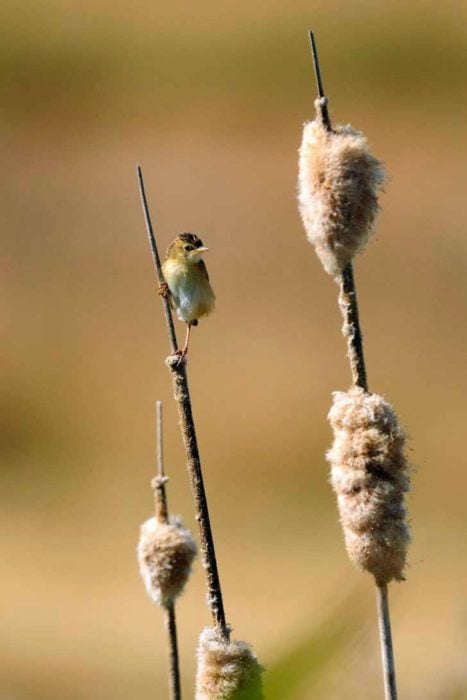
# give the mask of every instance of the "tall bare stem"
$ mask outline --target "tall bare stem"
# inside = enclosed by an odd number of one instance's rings
[[[179,416],[181,432],[187,459],[187,467],[190,477],[193,496],[195,504],[195,516],[199,525],[202,563],[206,573],[208,593],[208,605],[212,615],[214,625],[225,640],[229,641],[229,629],[226,622],[213,538],[205,489],[189,390],[185,360],[174,354],[178,348],[169,299],[161,297],[163,305],[172,356],[168,357],[166,363],[171,372],[174,394]],[[147,231],[159,285],[164,282],[158,250],[148,206],[141,167],[138,165],[137,172],[139,187]]]
[[[163,446],[163,425],[162,402],[156,401],[156,441],[157,475],[152,484],[154,489],[156,517],[159,522],[164,523],[168,523],[168,508],[166,490],[166,486],[167,478],[164,471]],[[177,632],[175,605],[174,601],[170,601],[164,609],[165,623],[168,634],[169,642],[169,681],[171,697],[172,700],[181,700],[180,668],[179,663]]]

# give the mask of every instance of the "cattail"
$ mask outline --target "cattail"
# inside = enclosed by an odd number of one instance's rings
[[[196,545],[189,531],[183,528],[180,517],[172,516],[168,522],[161,522],[154,516],[141,525],[141,532],[137,550],[138,560],[141,574],[148,594],[152,601],[159,606],[166,607],[171,603],[182,593],[191,571],[191,566],[197,550]]]
[[[338,498],[338,506],[349,556],[356,565],[373,574],[375,581],[385,695],[386,700],[397,700],[396,678],[388,598],[388,583],[392,580],[402,580],[409,537],[403,494],[409,490],[408,466],[404,454],[405,437],[392,407],[380,396],[369,393],[352,260],[355,254],[363,248],[373,228],[378,208],[377,194],[384,182],[384,173],[381,165],[369,152],[365,137],[349,127],[332,127],[322,81],[315,38],[310,30],[310,39],[318,93],[315,103],[317,117],[315,121],[305,125],[300,151],[299,174],[299,207],[308,238],[315,248],[325,270],[334,277],[340,288],[339,305],[344,319],[343,332],[347,342],[348,355],[354,387],[346,393],[336,392],[329,419],[334,432],[334,444],[326,456],[331,464],[331,481]]]
[[[308,239],[313,244],[326,272],[337,278],[358,251],[363,248],[372,232],[378,208],[377,194],[384,181],[384,172],[382,166],[369,152],[367,141],[363,134],[348,126],[338,126],[329,131],[320,118],[305,124],[299,155],[299,209]]]
[[[409,489],[409,469],[404,452],[405,437],[392,406],[377,394],[370,394],[357,387],[345,392],[335,392],[333,404],[328,417],[334,433],[334,442],[327,456],[331,466],[331,482],[337,497],[339,511],[349,557],[358,567],[372,573],[379,587],[393,580],[402,580],[407,548],[410,539],[403,496]]]
[[[148,594],[152,601],[163,608],[168,638],[169,664],[169,687],[171,700],[181,700],[181,685],[175,600],[182,592],[190,574],[192,562],[196,554],[197,548],[189,531],[183,528],[181,518],[177,516],[169,518],[166,484],[169,478],[165,475],[163,451],[163,420],[162,401],[156,401],[156,434],[157,476],[150,482],[154,492],[155,508],[155,516],[146,521],[141,527],[140,538],[137,549],[137,556],[141,575]]]
[[[211,628],[205,628],[200,636],[197,654],[198,659],[195,700],[259,700],[263,699],[261,676],[262,668],[258,662],[255,654],[247,643],[240,641],[227,641],[217,629]]]

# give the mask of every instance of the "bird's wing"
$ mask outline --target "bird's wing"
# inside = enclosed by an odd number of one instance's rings
[[[199,260],[201,261],[198,264],[200,269],[205,276],[208,281],[209,281],[209,277],[206,266],[203,260]]]

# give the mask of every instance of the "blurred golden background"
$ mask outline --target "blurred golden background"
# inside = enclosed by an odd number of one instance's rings
[[[154,472],[154,401],[164,400],[170,508],[197,532],[165,358],[168,346],[136,185],[135,165],[141,162],[161,251],[179,231],[194,230],[210,248],[208,267],[217,296],[217,312],[193,331],[189,374],[227,614],[236,637],[252,642],[262,663],[271,668],[329,618],[349,593],[357,598],[360,611],[355,633],[313,682],[306,679],[306,659],[293,699],[380,698],[382,694],[372,581],[354,570],[346,557],[324,455],[331,441],[326,419],[333,390],[346,390],[350,382],[334,282],[326,276],[304,235],[294,200],[302,123],[313,116],[315,88],[306,31],[315,28],[332,118],[363,130],[390,175],[375,238],[355,265],[370,387],[393,402],[409,435],[415,472],[409,502],[413,534],[407,583],[390,586],[400,695],[407,700],[467,698],[467,672],[465,396],[467,327],[465,315],[466,275],[465,59],[467,6],[460,2],[255,1],[185,3],[50,0],[25,6],[6,0],[2,4],[1,86],[3,255],[2,486],[1,700],[142,700],[167,697],[165,634],[159,609],[151,608],[138,575],[135,556],[139,524],[153,512],[149,482]],[[200,629],[209,622],[200,563],[178,608],[185,698],[192,696],[195,646]]]

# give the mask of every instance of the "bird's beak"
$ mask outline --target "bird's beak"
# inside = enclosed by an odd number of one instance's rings
[[[194,258],[195,259],[202,256],[205,252],[209,250],[209,248],[204,246],[202,246],[197,248],[190,253],[190,258]]]

